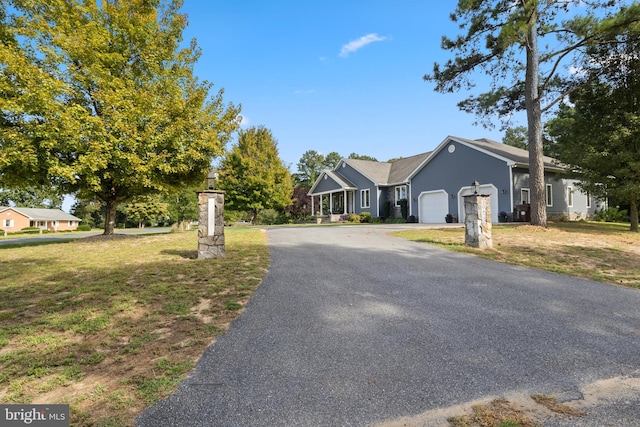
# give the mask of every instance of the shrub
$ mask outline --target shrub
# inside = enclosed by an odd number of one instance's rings
[[[352,213],[348,215],[347,220],[349,222],[355,223],[359,223],[361,222],[361,218],[360,215]]]
[[[594,217],[596,221],[605,222],[624,222],[628,214],[626,210],[621,210],[617,207],[609,207],[611,208],[601,210],[596,212]]]
[[[385,219],[391,217],[392,206],[392,202],[389,200],[388,200],[384,202],[383,207],[383,215]]]
[[[399,202],[401,211],[401,215],[404,220],[407,220],[408,216],[408,201],[407,198],[399,200]]]
[[[360,222],[364,223],[368,223],[371,222],[371,214],[368,212],[363,212],[359,215],[360,217]]]
[[[75,229],[78,231],[91,231],[91,226],[87,224],[81,224]]]

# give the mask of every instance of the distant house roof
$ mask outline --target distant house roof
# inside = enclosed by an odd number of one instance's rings
[[[0,212],[10,209],[23,215],[33,221],[81,221],[81,219],[75,216],[58,209],[27,208],[15,207],[0,207]]]

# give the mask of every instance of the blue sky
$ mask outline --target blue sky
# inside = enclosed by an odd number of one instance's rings
[[[184,34],[185,40],[196,39],[203,53],[195,71],[199,78],[215,84],[214,90],[225,88],[225,101],[241,104],[246,126],[263,125],[271,130],[277,141],[281,159],[296,173],[297,163],[304,152],[313,149],[325,154],[335,151],[346,157],[352,152],[375,157],[382,162],[394,157],[405,157],[432,150],[448,135],[475,138],[487,137],[501,141],[503,135],[498,126],[493,130],[473,125],[476,117],[458,110],[457,104],[471,93],[441,94],[434,92],[432,83],[425,82],[422,77],[431,71],[434,62],[444,63],[451,55],[440,48],[441,37],[458,35],[457,26],[448,19],[455,8],[455,1],[373,0],[186,0],[182,11],[188,15],[189,25]],[[475,94],[486,91],[488,86],[479,86]]]

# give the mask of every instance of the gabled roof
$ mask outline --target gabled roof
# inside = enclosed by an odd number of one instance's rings
[[[0,207],[0,212],[10,209],[34,221],[50,221],[54,220],[59,221],[80,221],[82,220],[59,209],[26,208],[16,207]]]
[[[309,191],[308,194],[312,195],[317,187],[322,181],[326,177],[332,179],[341,188],[347,190],[355,190],[358,188],[346,179],[334,171],[330,170],[324,170],[320,175],[314,184]]]
[[[457,137],[449,137],[463,143],[469,144],[493,154],[508,159],[521,166],[529,166],[529,151],[485,138],[474,140],[470,140]],[[564,170],[555,159],[544,155],[543,158],[545,168],[554,169],[560,169]]]
[[[443,141],[413,172],[411,178],[415,175],[443,149],[448,146],[451,142],[457,142],[471,148],[504,161],[509,165],[528,168],[529,164],[529,151],[485,138],[473,140],[452,136],[448,136]],[[543,156],[544,169],[555,171],[566,171],[556,160],[547,156]]]
[[[393,162],[379,162],[355,159],[342,159],[335,168],[337,172],[341,163],[345,163],[351,166],[363,175],[378,185],[383,186],[406,183],[411,175],[415,170],[431,153],[427,152],[409,157],[399,159]]]

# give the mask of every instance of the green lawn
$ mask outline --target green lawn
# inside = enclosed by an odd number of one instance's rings
[[[194,364],[203,352],[239,313],[265,274],[269,261],[265,232],[257,229],[226,229],[226,256],[222,260],[197,260],[197,231],[147,236],[127,236],[116,239],[90,238],[76,241],[0,246],[0,371],[0,401],[4,403],[70,403],[72,425],[132,425],[135,417],[145,407],[168,395]]]

